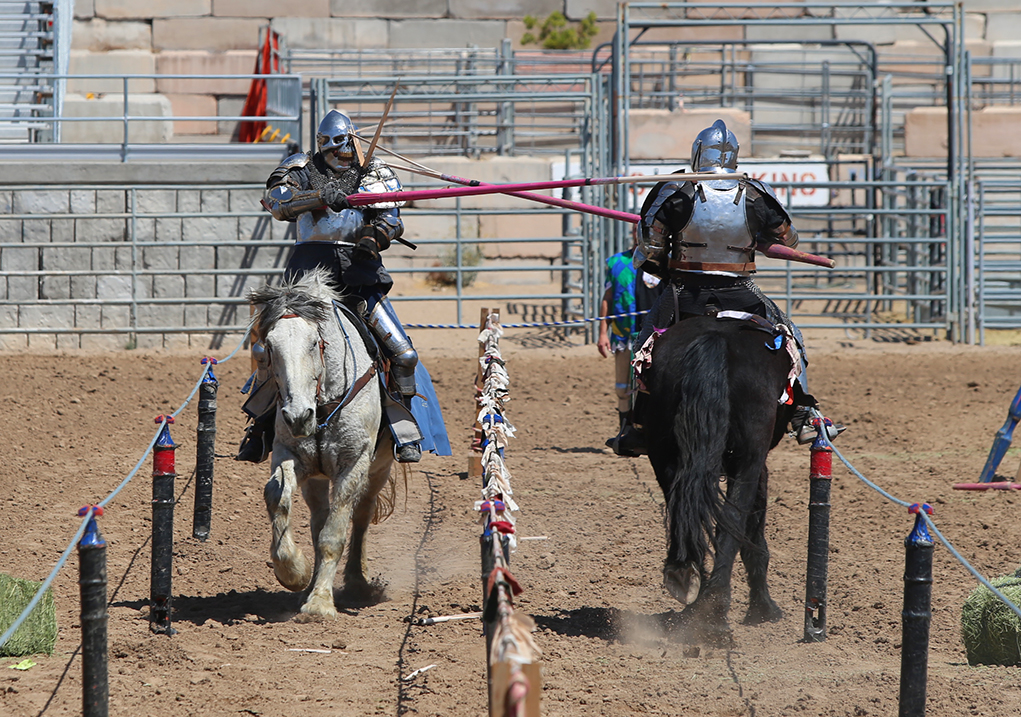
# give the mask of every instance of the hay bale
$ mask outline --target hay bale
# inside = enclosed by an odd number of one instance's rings
[[[1021,665],[1021,618],[985,586],[981,585],[969,595],[962,609],[962,636],[970,665],[980,664],[1014,666]],[[995,578],[989,582],[1016,605],[1021,605],[1021,567],[1014,574]]]
[[[57,627],[54,598],[51,589],[47,589],[39,602],[27,618],[4,645],[0,646],[0,656],[16,657],[43,653],[52,654],[57,636]],[[42,583],[16,578],[0,572],[0,634],[4,633],[14,622],[38,591]]]

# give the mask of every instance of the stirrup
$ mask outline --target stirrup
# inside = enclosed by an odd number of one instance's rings
[[[271,451],[271,446],[267,445],[265,433],[253,430],[255,427],[254,425],[249,428],[241,442],[238,452],[234,459],[236,461],[249,462],[257,464],[266,461]]]
[[[422,455],[420,444],[416,442],[405,444],[399,447],[394,447],[394,456],[398,463],[406,464],[411,463],[416,463],[420,462]]]
[[[828,418],[824,416],[815,407],[799,407],[791,421],[797,442],[802,445],[813,443],[820,434],[816,422],[821,421],[825,429],[827,438],[830,442],[847,428],[841,424],[835,424]],[[801,425],[795,425],[796,420]]]
[[[637,457],[648,454],[643,434],[632,424],[628,424],[623,427],[618,435],[606,440],[605,445],[610,448],[616,455],[624,457]]]

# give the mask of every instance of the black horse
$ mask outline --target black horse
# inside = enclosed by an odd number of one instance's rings
[[[664,568],[664,585],[673,596],[687,606],[681,617],[700,637],[717,642],[730,640],[727,616],[731,598],[731,575],[735,556],[739,550],[749,578],[750,602],[745,622],[749,624],[780,620],[782,612],[769,594],[766,575],[770,558],[764,533],[767,502],[767,453],[781,440],[794,408],[778,402],[786,388],[792,360],[780,341],[751,321],[696,316],[678,322],[655,341],[652,364],[643,376],[650,395],[642,418],[648,438],[649,456],[667,504],[668,553]],[[712,556],[712,572],[707,574],[706,557]]]

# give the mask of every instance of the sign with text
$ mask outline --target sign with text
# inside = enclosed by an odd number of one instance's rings
[[[809,184],[829,181],[828,168],[826,162],[790,162],[745,160],[740,163],[739,169],[754,178],[765,182],[773,187],[779,199],[788,207],[813,207],[828,206],[830,198],[830,189],[823,187],[803,186],[784,186],[788,184]],[[640,163],[631,165],[631,175],[656,175],[688,170],[688,165]],[[633,211],[637,213],[652,185],[632,185]],[[562,160],[551,164],[551,179],[564,179],[565,164]],[[571,164],[572,177],[580,176],[580,165]]]

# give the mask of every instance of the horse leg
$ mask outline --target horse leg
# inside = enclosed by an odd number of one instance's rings
[[[353,505],[367,489],[367,473],[370,460],[369,451],[364,451],[349,469],[338,472],[332,479],[327,511],[316,540],[316,546],[319,556],[318,568],[314,576],[312,587],[301,612],[310,616],[332,618],[337,615],[334,603],[333,586],[339,562],[344,550],[350,525]]]
[[[770,596],[767,581],[767,574],[770,557],[765,535],[765,527],[768,492],[768,468],[763,465],[758,489],[748,522],[746,533],[749,537],[750,543],[741,546],[741,558],[746,569],[749,591],[749,607],[743,622],[748,625],[781,620],[784,613]]]
[[[302,486],[302,494],[310,511],[310,529],[314,554],[314,560],[313,577],[319,573],[322,557],[319,545],[319,539],[329,513],[330,505],[330,482],[321,478],[306,480]]]
[[[370,524],[375,513],[377,497],[389,478],[393,463],[393,448],[391,440],[383,440],[377,448],[376,453],[369,468],[368,488],[355,502],[352,514],[352,526],[347,558],[344,571],[345,591],[357,600],[368,600],[371,596],[372,590],[366,578],[367,567],[365,554],[366,536]]]
[[[753,460],[746,461],[730,480],[725,501],[715,533],[715,547],[712,573],[703,585],[697,599],[684,611],[700,618],[693,624],[698,625],[704,637],[713,642],[725,644],[732,640],[727,620],[731,599],[731,585],[733,564],[740,546],[748,540],[745,532],[750,512],[756,497],[760,467],[765,456],[756,461],[754,456],[747,456]]]
[[[673,530],[669,529],[670,516],[667,520],[668,551],[663,571],[663,586],[681,605],[687,605],[695,601],[701,586],[703,557],[695,544],[683,544],[677,541]],[[650,445],[649,458],[660,486],[666,496],[676,471],[676,459],[672,460],[665,454]]]
[[[311,572],[304,555],[294,541],[290,523],[290,517],[294,493],[297,483],[294,458],[290,456],[278,456],[286,450],[280,447],[274,453],[274,468],[264,490],[264,496],[272,526],[271,556],[274,566],[274,572],[281,585],[292,591],[301,591],[307,586],[311,577]]]

